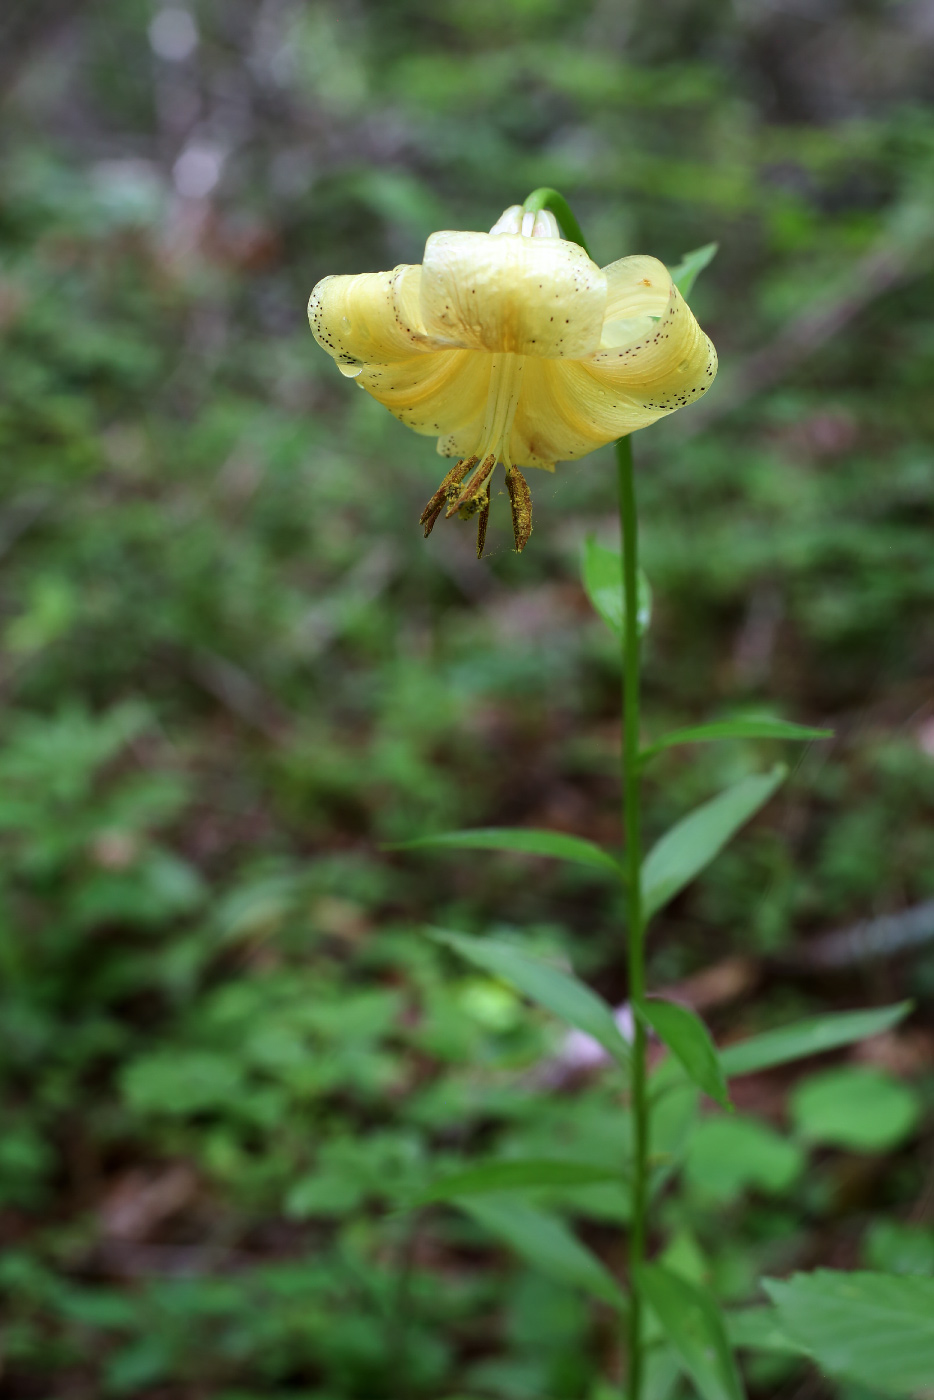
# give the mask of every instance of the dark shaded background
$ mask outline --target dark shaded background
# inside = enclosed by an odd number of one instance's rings
[[[488,1151],[617,1153],[613,1086],[544,1072],[561,1038],[502,988],[444,959],[418,932],[425,923],[515,933],[569,957],[610,998],[624,997],[617,903],[590,874],[518,858],[388,855],[378,844],[450,826],[522,823],[618,842],[617,654],[576,581],[584,535],[614,539],[614,479],[609,452],[535,479],[535,535],[521,561],[509,551],[505,498],[494,501],[490,559],[476,563],[470,527],[440,526],[426,545],[415,521],[442,468],[432,449],[340,377],[307,333],[304,302],[320,275],[416,262],[433,228],[483,228],[539,183],[565,190],[601,263],[641,250],[669,261],[714,238],[721,252],[692,299],[721,353],[721,377],[705,404],[636,438],[646,566],[656,594],[646,679],[648,728],[758,709],[836,728],[837,739],[793,756],[793,777],[763,816],[660,921],[650,952],[654,985],[678,984],[726,1039],[818,1009],[917,999],[913,1021],[855,1054],[910,1096],[916,1126],[857,1152],[806,1143],[789,1074],[744,1080],[740,1103],[793,1146],[787,1168],[729,1185],[689,1154],[685,1202],[660,1212],[678,1247],[730,1303],[752,1299],[758,1274],[821,1264],[934,1270],[931,1134],[934,917],[901,918],[934,895],[934,110],[934,4],[873,1],[382,0],[378,3],[216,0],[162,9],[132,0],[9,1],[0,20],[0,449],[0,972],[0,1275],[4,1312],[0,1397],[63,1400],[438,1400],[604,1400],[620,1361],[609,1317],[500,1252],[474,1224],[441,1210],[412,1227],[393,1207],[436,1168]],[[772,744],[730,744],[659,759],[647,791],[650,834],[727,782],[775,761]],[[756,1400],[868,1400],[859,1387],[832,1389],[788,1358],[748,1359]],[[612,1266],[619,1265],[620,1193],[594,1188],[555,1198]],[[825,935],[882,914],[898,915],[866,946]]]

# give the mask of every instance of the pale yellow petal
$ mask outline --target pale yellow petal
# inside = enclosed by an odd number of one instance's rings
[[[484,353],[455,348],[427,354],[418,354],[395,364],[366,366],[357,377],[358,384],[384,405],[401,421],[418,433],[469,440],[469,446],[462,452],[442,455],[466,455],[475,448],[482,426],[491,375],[492,357]]]
[[[599,348],[606,303],[606,278],[578,245],[555,238],[464,232],[437,232],[426,243],[420,290],[422,318],[426,333],[466,348],[564,359],[588,355]]]
[[[546,466],[558,461],[580,458],[607,442],[649,424],[659,415],[645,410],[628,395],[611,394],[599,384],[584,362],[548,360],[528,361],[525,365],[522,390],[510,441],[510,456],[518,466]]]
[[[522,205],[513,205],[506,209],[490,230],[490,235],[507,234],[521,234],[524,210]]]
[[[606,322],[648,315],[660,316],[667,306],[672,280],[667,268],[657,259],[643,254],[621,258],[603,269],[607,282]]]
[[[674,284],[665,266],[653,258],[636,257],[624,259],[606,269],[609,290],[608,311],[599,351],[586,359],[586,363],[604,389],[631,396],[657,417],[697,400],[711,386],[717,370],[716,352]]]
[[[715,350],[675,291],[671,309],[620,359],[615,349],[578,361],[527,361],[510,446],[511,457],[518,465],[539,465],[549,461],[578,459],[598,447],[647,426],[663,416],[700,398],[713,381],[717,366]]]
[[[345,374],[356,377],[364,365],[397,363],[415,354],[429,352],[439,347],[425,333],[419,305],[420,266],[401,265],[389,272],[326,277],[314,287],[308,305],[309,322],[316,340],[335,360]]]

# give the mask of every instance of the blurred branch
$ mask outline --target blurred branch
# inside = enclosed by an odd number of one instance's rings
[[[0,104],[4,100],[30,58],[32,50],[54,39],[59,29],[72,22],[90,8],[91,0],[31,0],[30,4],[11,5],[0,10]]]
[[[226,658],[202,647],[192,654],[190,661],[190,674],[198,684],[246,724],[262,733],[276,744],[283,739],[294,723],[293,718],[285,714],[280,703],[244,670]]]
[[[10,502],[8,508],[0,517],[0,561],[4,558],[30,529],[45,513],[53,503],[52,493],[41,489],[24,493]]]
[[[384,539],[370,544],[336,587],[307,611],[299,627],[303,654],[309,657],[317,657],[342,633],[349,619],[366,609],[382,595],[396,573],[399,552]]]
[[[379,598],[396,574],[398,552],[383,541],[370,547],[334,588],[305,614],[297,630],[301,653],[306,662],[319,658],[343,633],[356,617]],[[288,712],[282,703],[240,666],[210,649],[198,648],[189,656],[189,670],[193,679],[238,718],[276,743],[285,740],[298,724],[298,717]]]
[[[678,422],[683,434],[693,435],[724,417],[760,393],[777,385],[792,371],[853,322],[869,306],[888,291],[929,271],[934,250],[934,212],[929,195],[918,200],[901,206],[893,216],[889,228],[877,244],[847,270],[833,290],[787,323],[768,344],[742,358],[724,377],[715,394]]]
[[[843,968],[896,955],[934,940],[934,899],[897,913],[863,921],[844,929],[828,933],[801,949],[792,949],[789,961],[795,966],[810,969],[824,969]]]

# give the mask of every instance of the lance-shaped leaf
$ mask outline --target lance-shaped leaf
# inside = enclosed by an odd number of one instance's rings
[[[684,299],[688,300],[697,277],[712,261],[718,250],[718,244],[713,242],[685,254],[678,265],[669,269],[671,277]]]
[[[667,1344],[648,1346],[645,1367],[643,1393],[644,1400],[671,1400],[682,1372],[681,1362],[676,1352]],[[594,1400],[617,1400],[616,1393],[607,1388],[605,1395],[598,1395]]]
[[[558,1281],[583,1290],[604,1301],[619,1307],[625,1302],[621,1290],[602,1262],[583,1245],[560,1218],[510,1197],[490,1199],[463,1199],[456,1202],[457,1206],[475,1219],[486,1229],[506,1243],[535,1268]]]
[[[436,1181],[420,1199],[419,1205],[476,1195],[620,1182],[622,1170],[571,1160],[543,1159],[503,1159],[479,1163]]]
[[[528,954],[511,944],[491,939],[481,939],[442,930],[430,930],[430,936],[449,947],[476,966],[507,982],[530,999],[573,1027],[591,1036],[621,1065],[628,1067],[631,1049],[618,1028],[610,1006],[572,974],[564,972],[545,960]]]
[[[541,829],[513,828],[485,828],[441,833],[391,845],[389,849],[443,848],[454,849],[476,849],[513,852],[559,859],[613,873],[618,878],[624,878],[624,871],[619,861],[601,847],[583,838],[561,832]]]
[[[929,1394],[934,1383],[934,1278],[864,1272],[839,1272],[822,1269],[810,1274],[797,1274],[787,1281],[763,1280],[763,1286],[776,1305],[779,1325],[792,1341],[808,1351],[830,1376],[853,1380],[893,1396],[919,1396]]]
[[[771,717],[739,717],[671,731],[643,749],[640,755],[640,762],[644,763],[665,749],[680,745],[695,743],[706,743],[731,739],[769,739],[805,742],[834,736],[832,730],[814,728]]]
[[[743,1400],[744,1390],[729,1343],[723,1318],[714,1299],[706,1290],[659,1264],[644,1265],[639,1272],[640,1287],[669,1341],[704,1400]]]
[[[768,774],[750,776],[703,804],[677,823],[660,839],[646,857],[642,867],[642,885],[644,912],[647,918],[664,906],[700,873],[719,853],[732,837],[771,797],[788,772],[784,765],[778,765]]]
[[[656,1033],[678,1060],[689,1076],[700,1088],[723,1107],[731,1108],[728,1092],[716,1047],[704,1023],[695,1013],[680,1005],[660,998],[648,998],[637,1007],[637,1013]]]
[[[727,1077],[737,1077],[841,1047],[884,1032],[903,1020],[911,1011],[912,1003],[907,1001],[874,1010],[837,1013],[811,1018],[752,1037],[746,1040],[723,1048],[720,1052],[720,1062]]]
[[[600,545],[593,536],[588,536],[584,543],[582,557],[582,581],[589,600],[598,614],[617,635],[622,636],[624,621],[622,557],[619,552]],[[641,568],[638,575],[638,600],[637,625],[640,635],[644,635],[650,625],[652,604],[651,587]]]

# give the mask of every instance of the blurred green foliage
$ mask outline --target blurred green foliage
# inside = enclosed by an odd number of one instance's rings
[[[683,1204],[662,1201],[672,1266],[745,1303],[759,1274],[826,1264],[931,1273],[932,947],[817,974],[806,955],[818,933],[934,895],[934,396],[934,121],[927,84],[934,53],[926,4],[847,3],[808,16],[789,6],[498,0],[220,3],[158,9],[136,0],[21,6],[0,20],[3,134],[0,150],[0,600],[0,1220],[4,1398],[132,1396],[144,1400],[436,1400],[603,1400],[619,1359],[609,1314],[493,1246],[479,1224],[442,1208],[411,1217],[397,1209],[441,1170],[480,1154],[620,1161],[628,1123],[601,1077],[549,1080],[557,1033],[497,981],[466,971],[420,935],[425,920],[564,953],[611,999],[624,996],[617,897],[595,874],[508,855],[385,853],[379,844],[469,824],[551,826],[618,843],[617,652],[576,581],[583,539],[613,543],[612,459],[601,453],[535,484],[535,535],[521,562],[509,552],[506,503],[494,502],[491,560],[480,567],[455,522],[423,544],[415,519],[442,471],[433,451],[340,377],[308,336],[303,304],[320,275],[416,262],[432,228],[483,228],[537,184],[557,185],[572,199],[599,262],[644,250],[671,262],[714,238],[722,250],[692,300],[721,352],[721,380],[706,403],[635,440],[653,623],[646,656],[650,726],[765,711],[836,728],[837,741],[808,749],[772,808],[663,917],[650,957],[657,986],[743,953],[760,967],[759,993],[709,1012],[721,1039],[818,1009],[916,996],[919,1022],[876,1047],[875,1064],[828,1067],[763,1077],[743,1082],[742,1125],[679,1105],[665,1140],[685,1160]],[[774,760],[768,740],[660,754],[649,785],[650,838],[711,793]],[[595,1184],[542,1193],[616,1269],[622,1190]],[[749,1354],[748,1383],[761,1400],[802,1379],[798,1358]]]

